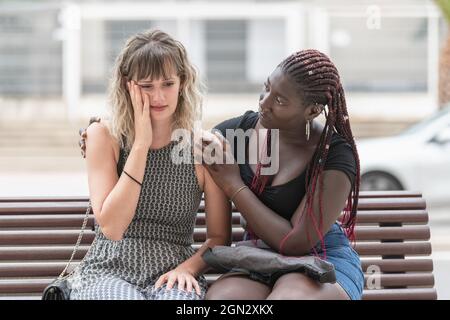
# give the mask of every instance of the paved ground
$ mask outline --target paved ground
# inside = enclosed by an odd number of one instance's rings
[[[27,195],[34,196],[39,196],[51,195],[55,196],[78,195],[88,195],[87,176],[82,172],[68,172],[37,174],[39,173],[19,173],[15,174],[0,172],[0,196],[23,196]],[[439,299],[450,299],[450,203],[447,205],[435,205],[428,203],[428,209],[430,216],[430,224],[431,228],[435,276]]]

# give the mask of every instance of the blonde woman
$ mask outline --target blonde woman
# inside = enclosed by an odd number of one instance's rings
[[[162,31],[150,30],[136,35],[129,39],[117,59],[111,85],[111,122],[93,123],[88,129],[85,147],[90,198],[96,222],[96,240],[72,279],[71,299],[144,299],[148,300],[167,299],[195,300],[204,298],[207,284],[202,274],[207,268],[201,257],[207,246],[226,245],[230,243],[230,207],[223,207],[226,197],[213,181],[207,170],[193,161],[189,164],[175,164],[171,158],[171,152],[176,143],[170,139],[174,129],[193,130],[193,123],[201,105],[201,96],[196,72],[188,59],[184,46]],[[196,253],[192,246],[196,213],[204,191],[207,216],[208,239]]]

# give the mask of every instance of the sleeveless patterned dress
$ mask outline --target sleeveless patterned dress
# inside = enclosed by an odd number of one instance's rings
[[[168,299],[185,300],[195,300],[204,299],[207,283],[203,276],[197,277],[201,290],[201,296],[193,292],[180,291],[177,284],[170,290],[166,290],[166,285],[156,290],[154,284],[161,275],[175,268],[195,253],[192,247],[196,214],[201,200],[202,192],[199,187],[194,164],[177,164],[172,162],[171,153],[176,142],[172,141],[169,145],[157,150],[149,150],[144,177],[135,215],[121,241],[108,240],[102,233],[99,226],[95,226],[96,238],[85,258],[75,272],[70,281],[72,289],[70,298],[74,300],[79,299],[93,299],[98,300],[109,299],[158,300]],[[121,148],[117,169],[120,177],[129,152]]]

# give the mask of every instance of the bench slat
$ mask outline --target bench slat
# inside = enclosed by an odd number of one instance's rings
[[[80,230],[72,229],[65,230],[0,230],[0,245],[7,245],[11,243],[18,244],[74,244],[78,238]],[[206,240],[206,236],[204,228],[196,228],[194,231],[194,241],[199,242],[203,242]],[[83,244],[91,244],[95,236],[95,232],[91,230],[85,230],[81,242]],[[243,238],[243,228],[233,228],[232,233],[233,241],[237,241]]]
[[[437,300],[437,293],[435,289],[429,288],[414,288],[412,289],[388,289],[376,290],[364,291],[363,296],[363,300]],[[7,295],[0,295],[0,300],[41,300],[41,293],[25,293],[12,295],[11,293]]]
[[[74,213],[85,213],[87,208],[87,202],[22,202],[4,202],[0,204],[0,214],[9,214],[48,213],[63,213],[67,212]]]
[[[37,277],[46,277],[44,278],[31,278],[27,279],[19,278],[13,278],[9,279],[5,278],[0,280],[0,294],[11,293],[24,293],[41,292],[50,282],[54,280],[56,276],[60,271],[52,273],[48,272],[35,273]],[[405,286],[421,286],[417,289],[424,289],[423,286],[427,286],[432,287],[434,284],[434,278],[432,274],[397,274],[399,275],[391,274],[382,274],[380,277],[380,283],[382,287]],[[210,274],[206,274],[205,277],[210,284],[218,278],[221,274],[214,273]],[[368,292],[372,292],[372,293],[386,290],[386,288],[382,289],[368,289],[366,287],[364,293]],[[400,293],[404,294],[409,291],[410,292],[416,290],[416,288],[408,288],[407,290],[403,289],[394,289],[397,290],[401,290]],[[365,283],[367,283],[367,276],[365,276]],[[20,274],[13,276],[20,277]]]
[[[73,244],[66,246],[20,246],[0,247],[0,261],[13,260],[64,260],[68,261],[72,253],[74,246]],[[75,255],[74,259],[82,259],[88,251],[89,247],[88,245],[80,245]]]
[[[383,287],[409,286],[412,287],[432,287],[434,284],[434,276],[430,273],[425,274],[423,273],[416,273],[414,274],[384,274],[380,275],[380,285]],[[208,283],[211,284],[220,277],[220,274],[215,273],[204,275]],[[373,291],[386,290],[384,289],[368,289],[365,286],[365,291]],[[365,276],[365,284],[367,284],[367,276]],[[410,290],[416,290],[413,288],[407,288]]]
[[[43,214],[41,215],[16,215],[0,216],[0,228],[15,228],[48,227],[50,226],[54,229],[61,227],[81,227],[84,219],[85,215],[75,214],[59,214],[49,215]],[[90,215],[88,219],[87,227],[92,228],[94,221],[94,216]]]
[[[426,240],[430,239],[430,230],[428,226],[413,226],[391,227],[373,227],[361,226],[359,227],[355,227],[355,236],[357,240]]]
[[[76,229],[69,229],[67,230],[0,230],[0,245],[7,245],[11,243],[18,244],[73,244],[77,239],[80,231]],[[430,231],[428,226],[413,226],[391,227],[364,227],[355,227],[355,236],[358,241],[363,240],[428,240],[430,237]],[[204,242],[206,239],[206,228],[195,228],[194,233],[194,242]],[[85,230],[82,240],[83,245],[93,241],[95,234],[92,230]],[[233,242],[242,239],[244,230],[241,228],[233,228]]]
[[[360,224],[373,223],[401,223],[406,224],[410,223],[421,224],[427,224],[429,220],[428,216],[428,212],[424,210],[382,210],[374,211],[358,210],[357,215],[356,223],[360,225]]]
[[[355,226],[355,236],[357,241],[366,240],[406,240],[429,240],[430,236],[430,230],[428,226],[412,226],[390,227],[368,226]],[[206,234],[205,232],[206,228],[201,228],[199,227],[195,229],[195,234],[194,238],[196,242],[202,242],[206,240]],[[233,242],[241,238],[241,234],[238,235],[234,233],[236,232],[244,233],[242,228],[233,228]]]
[[[433,263],[432,259],[373,259],[361,258],[361,264],[363,272],[366,274],[368,267],[372,267],[371,270],[374,270],[373,266],[379,268],[380,272],[386,272],[384,273],[393,272],[429,272],[433,271]]]
[[[21,294],[34,293],[42,293],[46,286],[56,278],[36,279],[31,278],[29,279],[0,279],[0,293],[4,294],[7,293],[17,293]]]
[[[429,219],[428,218],[428,212],[424,210],[380,210],[376,211],[372,210],[369,211],[365,210],[359,210],[357,213],[357,219],[356,221],[358,225],[365,224],[376,223],[374,224],[383,223],[401,223],[406,224],[410,223],[417,224],[427,224]],[[197,218],[196,225],[201,226],[205,225],[205,213],[198,213]],[[236,212],[233,212],[232,217],[232,222],[235,226],[240,224],[240,213]]]
[[[380,284],[383,287],[394,287],[405,286],[412,287],[416,286],[425,287],[430,287],[434,286],[434,278],[433,274],[429,273],[408,273],[404,274],[379,274]],[[371,284],[374,279],[373,276],[365,275],[365,286],[367,289],[368,279]]]
[[[75,244],[77,239],[80,232],[79,230],[35,230],[5,231],[1,230],[0,233],[0,245],[7,245],[12,243],[17,244]],[[95,234],[92,230],[85,230],[82,239],[81,244],[89,244],[93,241]]]
[[[85,212],[87,206],[87,202],[79,202],[74,201],[70,202],[0,202],[0,213],[16,214],[21,214],[29,212],[54,213],[55,212]],[[359,199],[358,206],[358,210],[380,210],[378,209],[389,210],[403,209],[406,210],[418,210],[426,208],[425,200],[423,198],[415,197],[401,197],[399,198],[363,198]],[[205,208],[203,200],[200,204],[199,212],[204,212]],[[233,206],[233,211],[237,211],[234,205]]]
[[[437,294],[436,289],[432,288],[415,288],[413,289],[392,289],[370,290],[365,290],[363,293],[363,300],[437,300]]]
[[[415,197],[398,197],[396,198],[360,198],[358,202],[358,210],[399,210],[397,209],[406,210],[426,210],[426,203],[423,198]],[[205,212],[205,205],[203,201],[200,204],[198,212]],[[233,211],[237,211],[236,207],[232,204]]]
[[[400,190],[394,190],[390,191],[360,191],[359,196],[359,198],[386,198],[411,197],[422,197],[422,193],[420,191]]]
[[[0,197],[0,202],[87,202],[88,200],[88,196],[26,196],[22,197]],[[412,196],[415,193],[411,193]]]
[[[389,210],[402,209],[415,210],[426,209],[425,199],[421,198],[379,198],[381,199],[373,198],[363,198],[358,200],[358,210],[380,210],[378,209]]]
[[[432,259],[379,259],[375,260],[362,258],[361,261],[363,272],[371,276],[373,271],[385,273],[396,272],[432,272],[433,270]],[[0,276],[5,277],[38,276],[57,276],[63,269],[68,261],[47,262],[30,262],[7,262],[0,263]],[[80,261],[75,259],[70,266],[70,270],[78,265]],[[370,266],[371,273],[367,270]],[[210,271],[207,273],[212,273],[215,271]]]
[[[41,300],[42,297],[41,294],[34,294],[30,293],[31,294],[15,294],[1,295],[0,293],[0,300]]]
[[[0,197],[0,202],[88,202],[88,196],[25,196],[23,197]],[[384,198],[395,197],[393,198],[402,197],[422,197],[422,193],[418,191],[398,190],[393,191],[360,191],[359,198]]]
[[[355,248],[360,256],[371,256],[394,255],[402,255],[406,256],[417,255],[430,255],[432,251],[431,243],[427,242],[396,243],[383,243],[361,242],[357,242]]]
[[[66,262],[27,262],[25,263],[22,262],[18,263],[0,263],[0,277],[18,277],[57,277],[62,272],[66,265]],[[75,262],[72,262],[69,268],[69,272],[74,268],[79,265],[79,261]]]
[[[4,278],[11,277],[19,278],[22,277],[57,277],[62,271],[67,264],[64,262],[36,262],[32,263],[26,262],[28,263],[0,263],[0,277]],[[379,274],[380,284],[382,287],[403,286],[434,286],[434,276],[430,273],[408,273],[406,274]],[[365,275],[365,284],[367,284],[369,278],[373,280],[374,275]],[[78,266],[80,262],[73,262],[70,267],[69,271]],[[212,274],[217,274],[213,271],[208,272],[208,276]]]
[[[68,260],[74,247],[71,244],[66,246],[20,246],[0,247],[0,261],[13,260]],[[430,242],[398,243],[383,243],[357,242],[355,249],[361,256],[401,255],[407,256],[424,255],[430,255],[432,250]],[[81,259],[86,254],[89,247],[88,245],[81,245],[78,249],[75,255],[75,259]],[[194,243],[194,248],[197,249],[201,246],[201,243]]]
[[[22,214],[14,214],[12,215],[0,214],[0,228],[27,227],[44,227],[51,226],[52,228],[63,227],[81,227],[85,214],[66,212],[68,213],[42,214],[44,213]],[[357,215],[357,223],[361,225],[365,223],[396,223],[400,222],[405,224],[409,223],[420,224],[424,224],[428,223],[428,213],[424,210],[405,210],[383,211],[366,211],[360,210]],[[196,226],[206,226],[205,213],[199,213],[197,216]],[[240,224],[240,213],[234,212],[232,216],[232,223],[236,226]],[[88,227],[92,227],[94,222],[94,216],[91,214],[88,221]]]

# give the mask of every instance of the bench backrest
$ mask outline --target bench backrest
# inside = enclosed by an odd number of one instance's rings
[[[356,237],[356,250],[361,256],[362,267],[366,278],[363,299],[436,299],[437,295],[434,286],[433,263],[430,257],[431,253],[430,232],[425,201],[418,192],[395,191],[390,192],[361,192],[355,233]],[[24,198],[0,198],[0,299],[39,299],[43,289],[63,270],[71,254],[79,233],[88,201],[87,197],[28,197]],[[86,253],[94,237],[93,227],[94,219],[91,213],[88,226],[72,266],[76,266]],[[204,205],[202,201],[199,209],[194,236],[194,247],[198,248],[206,237],[206,231]],[[239,224],[240,213],[233,209],[233,242],[242,240],[243,230]],[[211,271],[206,276],[211,283],[220,275]]]

